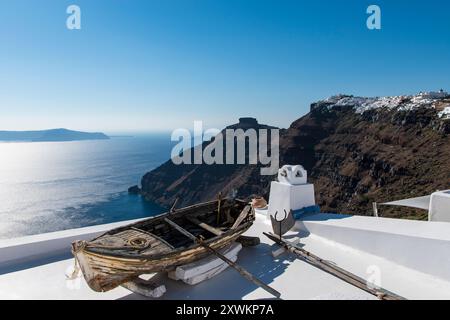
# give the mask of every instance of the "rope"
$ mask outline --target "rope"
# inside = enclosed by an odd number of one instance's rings
[[[74,258],[74,269],[70,275],[67,275],[66,273],[66,279],[69,280],[73,280],[77,279],[80,275],[80,271],[81,271],[77,258]]]

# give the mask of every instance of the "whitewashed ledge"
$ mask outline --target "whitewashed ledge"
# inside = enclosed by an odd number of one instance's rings
[[[357,216],[326,214],[316,214],[305,217],[301,221],[297,221],[295,229],[307,235],[311,234],[322,237],[334,242],[383,258],[400,265],[441,278],[446,281],[450,281],[450,223],[446,222],[415,221],[401,219],[381,218],[366,216]]]
[[[113,228],[115,228],[141,220],[141,219],[132,220],[113,223],[66,230],[54,232],[3,240],[0,240],[0,273],[2,268],[8,267],[14,265],[22,264],[36,260],[42,261],[70,254],[71,243],[76,240],[86,240],[91,239]]]
[[[305,249],[363,278],[367,278],[367,270],[374,265],[380,268],[383,287],[409,299],[450,299],[450,282],[447,274],[450,269],[450,223],[432,223],[380,218],[317,214],[305,217],[296,223],[296,230],[289,233],[286,238],[300,237],[300,244]],[[134,222],[125,221],[116,223],[50,233],[0,241],[0,299],[143,299],[123,288],[118,288],[106,293],[98,293],[91,291],[83,281],[75,290],[65,278],[65,271],[74,263],[70,253],[70,243],[77,239],[90,239],[109,229]],[[280,292],[282,299],[374,299],[374,297],[292,256],[286,254],[274,259],[271,254],[274,245],[261,233],[270,231],[271,227],[265,211],[259,211],[255,223],[246,235],[261,237],[261,244],[253,248],[243,248],[238,257],[238,263]],[[227,269],[216,277],[195,286],[191,286],[169,279],[165,274],[158,274],[157,278],[165,284],[168,290],[163,299],[267,299],[271,296],[244,279],[235,270]]]

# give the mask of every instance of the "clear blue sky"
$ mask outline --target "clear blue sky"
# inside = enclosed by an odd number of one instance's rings
[[[56,127],[114,132],[159,130],[180,127],[191,128],[194,120],[203,120],[206,126],[219,128],[236,120],[239,116],[255,116],[262,122],[286,127],[294,120],[307,112],[311,102],[338,93],[373,96],[409,94],[424,90],[450,89],[450,2],[446,0],[410,1],[405,0],[385,1],[343,0],[339,1],[193,0],[121,0],[42,0],[38,1],[0,0],[0,130],[37,129]],[[371,31],[366,28],[366,10],[369,4],[378,4],[382,10],[382,31]],[[82,13],[82,30],[66,29],[66,7],[71,4],[80,5]]]

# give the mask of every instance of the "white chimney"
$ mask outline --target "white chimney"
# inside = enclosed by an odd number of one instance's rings
[[[300,165],[284,165],[278,172],[278,181],[272,181],[271,183],[269,200],[268,217],[272,216],[274,217],[276,212],[279,212],[279,216],[284,217],[284,209],[287,212],[315,206],[314,185],[307,183],[307,171]]]

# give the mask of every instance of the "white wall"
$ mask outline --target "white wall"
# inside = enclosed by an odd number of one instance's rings
[[[436,276],[450,282],[450,223],[438,222],[416,221],[372,217],[318,214],[308,217],[303,221],[297,221],[295,228],[305,233],[311,233],[335,242],[340,243],[358,250],[370,253],[415,270]]]
[[[5,240],[0,240],[0,267],[10,266],[10,265],[59,256],[65,254],[71,253],[71,243],[77,240],[89,240],[111,229],[115,228],[138,221],[140,219],[88,227],[61,231]]]

